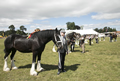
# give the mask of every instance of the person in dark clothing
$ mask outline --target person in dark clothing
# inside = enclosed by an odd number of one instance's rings
[[[95,39],[96,43],[99,43],[98,36],[99,35],[95,35]]]
[[[89,34],[89,45],[91,45],[91,36]]]
[[[110,32],[110,42],[112,42],[112,34]]]
[[[75,39],[74,37],[71,41],[71,43],[70,47],[72,52],[74,51],[75,43]]]
[[[60,49],[58,49],[59,60],[58,67],[58,74],[57,72],[58,76],[61,72],[66,72],[64,69],[64,64],[66,53],[68,54],[68,49],[67,42],[65,36],[65,30],[61,30],[60,32],[61,36],[62,44],[63,42],[63,47]]]

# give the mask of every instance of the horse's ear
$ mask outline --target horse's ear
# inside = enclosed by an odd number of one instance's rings
[[[56,31],[58,31],[57,27],[55,30]]]
[[[58,31],[57,27],[55,30],[56,34]]]

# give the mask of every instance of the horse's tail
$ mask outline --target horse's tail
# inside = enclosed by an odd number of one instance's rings
[[[11,35],[7,37],[4,42],[5,49],[4,50],[5,54],[8,50],[9,52],[13,47],[15,36],[16,35]]]

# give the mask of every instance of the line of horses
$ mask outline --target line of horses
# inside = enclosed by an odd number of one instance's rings
[[[63,46],[61,45],[63,45],[60,38],[60,30],[57,29],[57,28],[54,30],[46,30],[37,32],[32,35],[31,38],[27,39],[26,40],[27,36],[25,35],[17,35],[15,34],[8,36],[4,42],[5,49],[4,50],[5,54],[4,58],[4,62],[3,71],[10,71],[12,69],[19,69],[15,66],[14,61],[14,57],[16,53],[16,51],[19,51],[23,53],[27,53],[31,52],[33,53],[32,60],[32,65],[30,71],[30,75],[35,75],[36,77],[37,73],[35,70],[36,59],[38,56],[37,63],[37,71],[41,71],[44,70],[41,66],[41,62],[40,64],[41,58],[42,52],[43,52],[45,47],[48,42],[52,40],[54,44],[53,48],[53,52],[56,52],[55,47],[56,45],[57,49],[61,49]],[[98,37],[100,37],[100,36],[96,35],[83,35],[83,36],[78,33],[74,32],[69,32],[71,33],[66,33],[66,37],[68,45],[69,46],[71,47],[71,51],[74,51],[74,47],[76,43],[79,47],[81,45],[80,42],[80,40],[89,40],[89,44],[91,45],[92,44],[91,42],[94,38],[96,39],[96,43],[98,43]],[[7,59],[10,54],[11,64],[11,68],[8,68],[7,61]],[[117,36],[115,35],[111,35],[112,39],[114,38],[117,39]],[[101,37],[105,37],[101,35]]]
[[[98,41],[105,41],[105,36],[106,38],[105,34],[102,33],[98,34],[86,34],[82,35],[79,33],[77,33],[73,31],[74,32],[68,32],[66,35],[66,36],[68,43],[68,47],[70,47],[69,52],[70,54],[73,50],[74,52],[75,43],[76,45],[81,47],[81,41],[84,40],[84,43],[88,44],[88,42],[90,46],[91,44],[92,46],[94,38],[97,44],[98,43],[100,42]],[[115,34],[111,34],[110,37],[110,42],[114,41],[113,40],[114,38],[116,42],[117,40],[117,35]],[[55,45],[53,45],[53,47],[52,51],[55,52],[56,52],[55,47]],[[74,43],[73,41],[74,39]],[[104,40],[102,40],[102,39],[103,39]]]

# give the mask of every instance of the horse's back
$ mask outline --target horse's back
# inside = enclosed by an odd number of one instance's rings
[[[4,44],[5,48],[12,48],[12,47],[14,43],[13,43],[15,39],[22,38],[22,39],[26,39],[27,37],[27,35],[21,35],[14,34],[10,35],[5,39]]]

